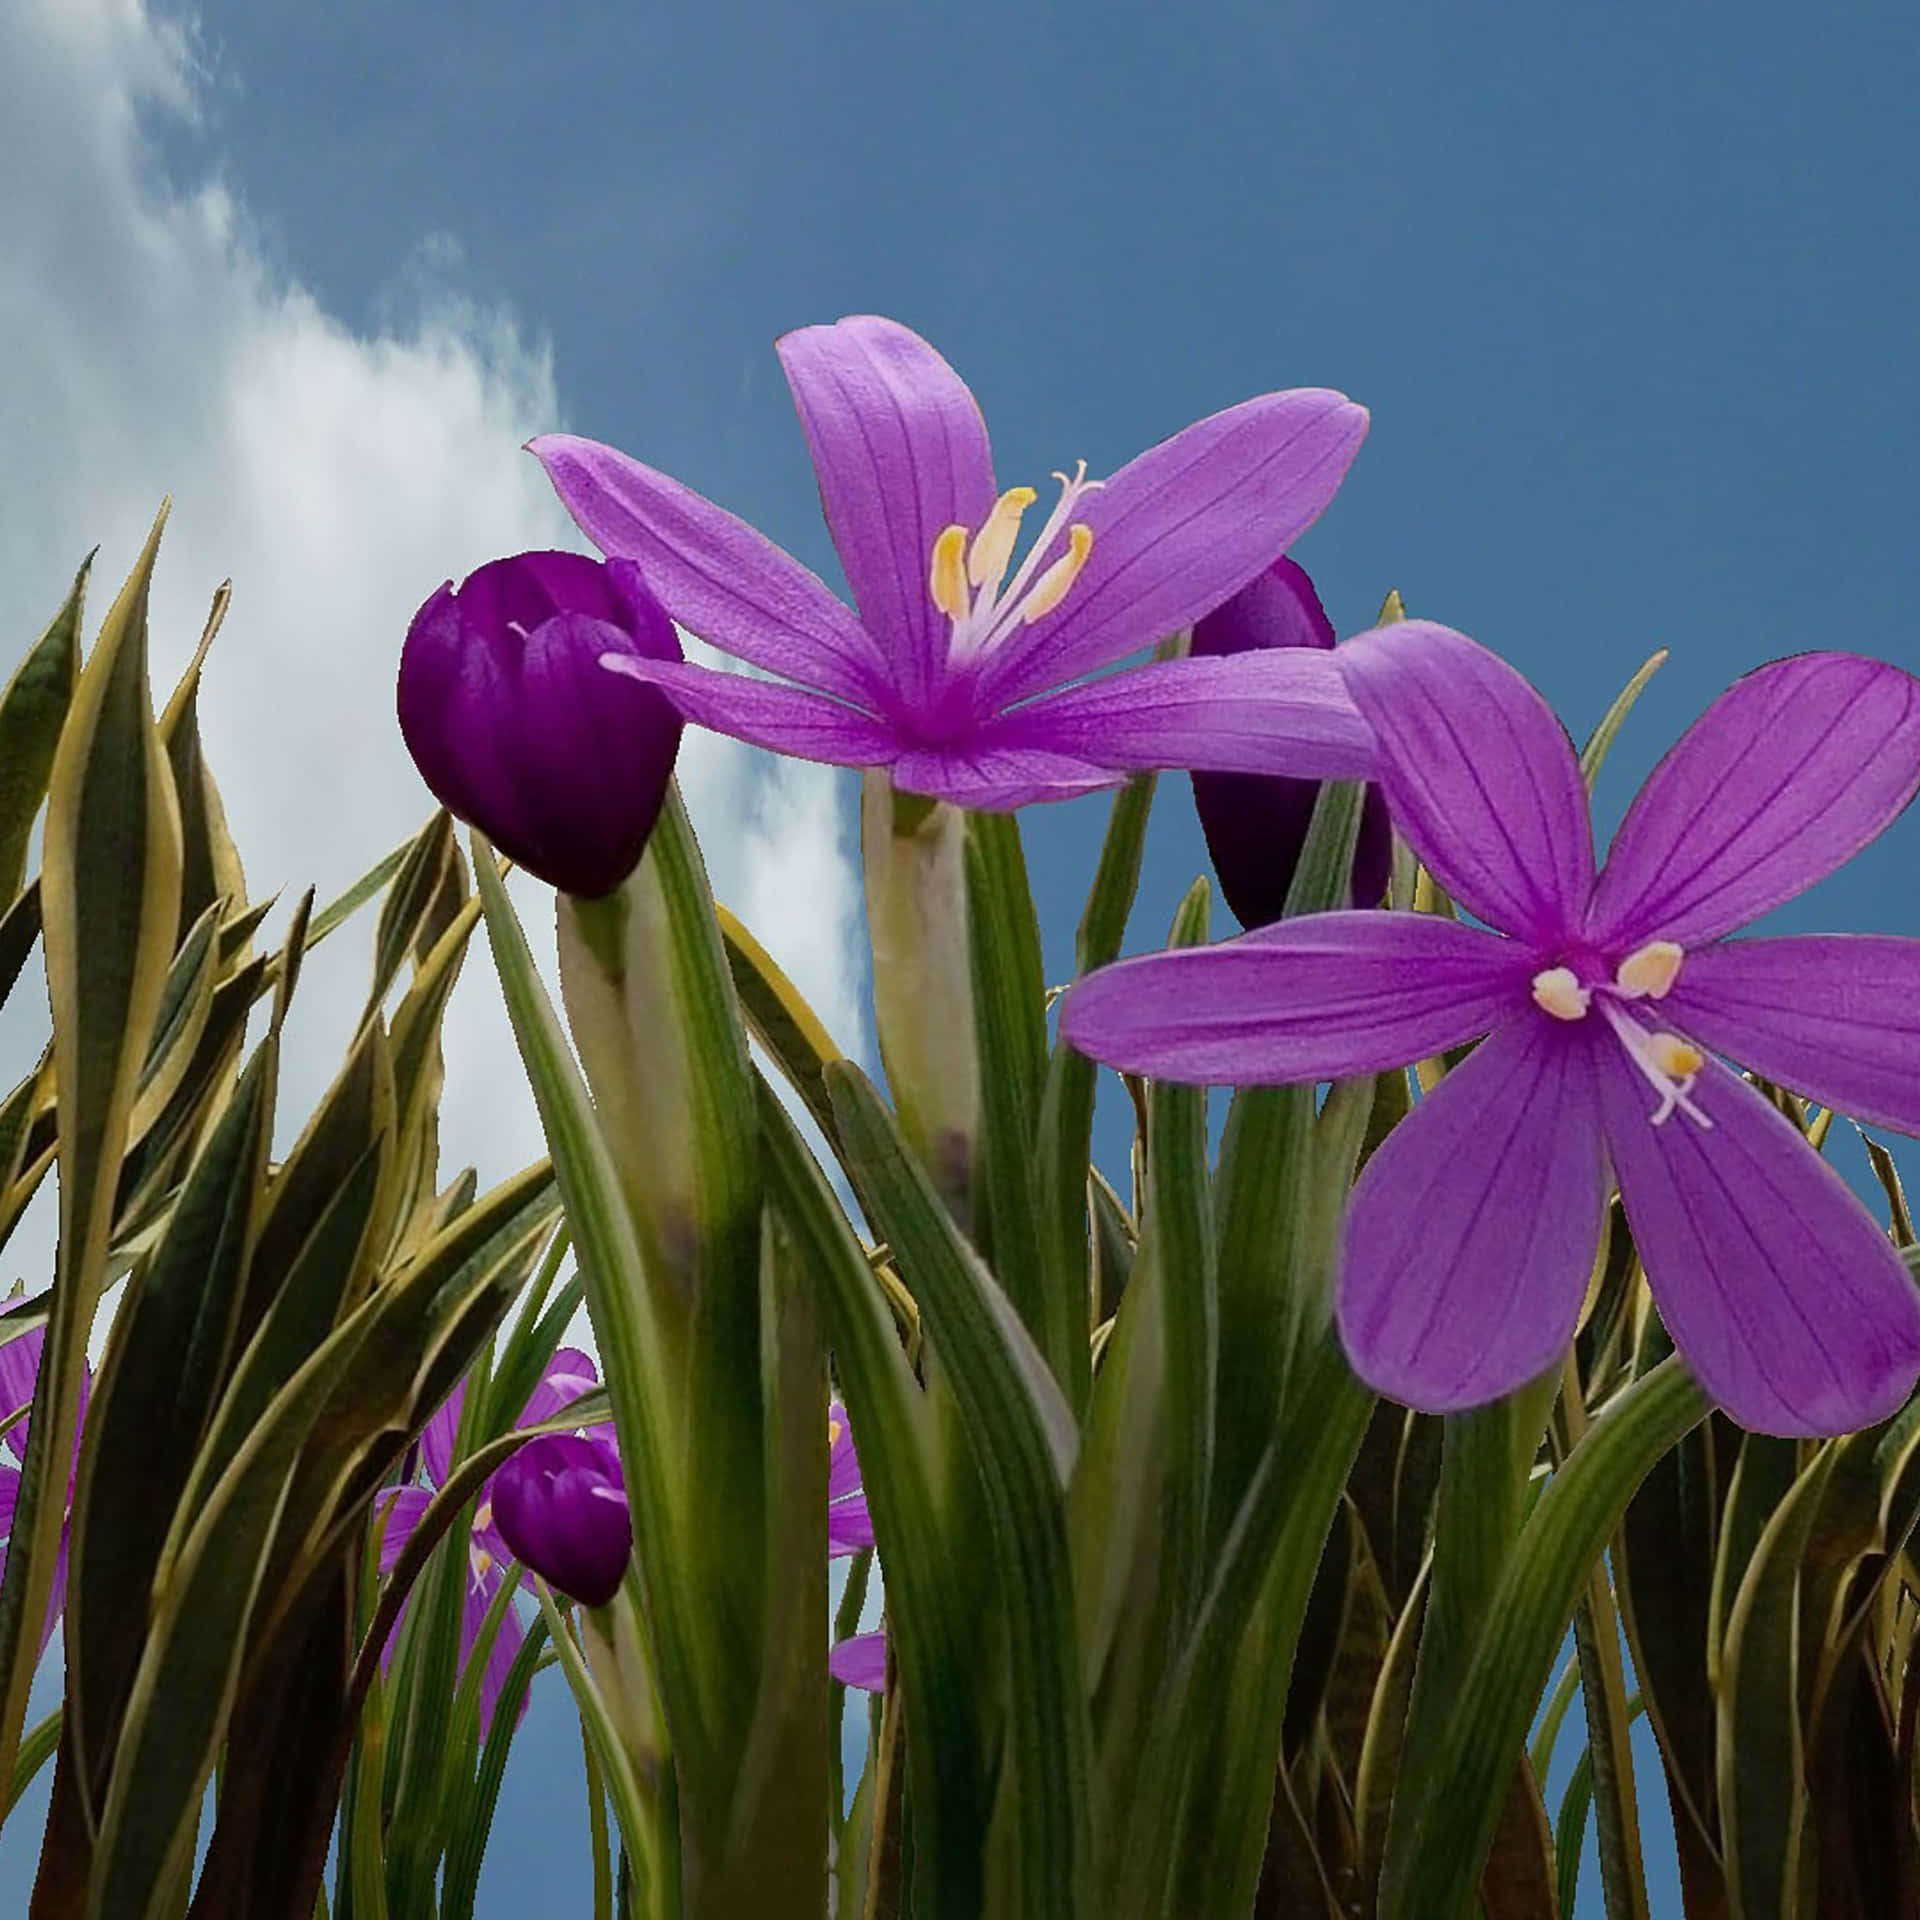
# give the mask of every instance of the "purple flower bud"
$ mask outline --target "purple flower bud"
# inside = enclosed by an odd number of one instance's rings
[[[681,721],[662,693],[600,668],[607,653],[677,661],[683,656],[676,630],[630,560],[598,561],[567,552],[533,552],[487,563],[456,589],[448,582],[423,605],[410,626],[400,662],[397,707],[403,737],[429,788],[450,811],[484,831],[503,853],[559,889],[590,898],[612,892],[636,866],[662,805],[680,739]]]
[[[494,1475],[491,1494],[494,1524],[516,1558],[562,1593],[590,1607],[607,1605],[619,1589],[633,1547],[630,1515],[617,1451],[610,1440],[596,1436],[548,1435],[528,1442]]]
[[[1255,774],[1195,772],[1191,775],[1196,806],[1223,895],[1244,928],[1252,929],[1280,919],[1306,838],[1319,791],[1317,781]],[[1193,628],[1192,655],[1228,655],[1264,648],[1298,646],[1332,649],[1337,638],[1308,575],[1294,562],[1282,557]],[[1354,859],[1353,902],[1375,906],[1384,894],[1391,869],[1391,827],[1381,789],[1368,785]]]

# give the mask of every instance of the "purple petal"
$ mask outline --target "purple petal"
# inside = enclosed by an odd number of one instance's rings
[[[601,663],[607,669],[659,687],[687,721],[776,752],[835,765],[864,767],[890,764],[900,753],[900,741],[885,722],[813,692],[739,674],[718,672],[689,664],[656,662],[609,654]]]
[[[1242,652],[1294,647],[1330,650],[1336,645],[1336,633],[1309,575],[1297,562],[1282,556],[1194,626],[1191,648],[1192,657],[1228,656]]]
[[[988,666],[982,688],[998,706],[1064,683],[1186,628],[1241,588],[1313,523],[1329,504],[1367,432],[1367,412],[1335,391],[1304,389],[1265,395],[1201,420],[1135,459],[1088,499],[1080,516],[1095,534],[1091,556],[1057,611],[1011,637]]]
[[[1486,931],[1428,915],[1348,911],[1288,920],[1209,948],[1144,956],[1099,970],[1073,986],[1060,1005],[1060,1033],[1077,1051],[1122,1070],[1189,1083],[1237,1085],[1311,1081],[1390,1069],[1477,1037],[1525,1004],[1535,961],[1525,949]]]
[[[892,783],[901,790],[943,800],[952,805],[986,811],[1013,811],[1030,804],[1068,799],[1122,784],[1127,775],[1062,753],[1019,747],[990,747],[971,743],[954,749],[920,748],[902,751],[891,767]]]
[[[515,1425],[522,1428],[539,1425],[553,1418],[570,1403],[595,1389],[600,1384],[593,1358],[579,1350],[561,1347],[554,1352]]]
[[[1837,1173],[1777,1110],[1717,1061],[1707,1060],[1692,1097],[1713,1123],[1705,1130],[1678,1112],[1656,1127],[1649,1120],[1650,1089],[1619,1047],[1602,1048],[1599,1072],[1607,1141],[1628,1217],[1656,1303],[1675,1344],[1708,1393],[1743,1427],[1780,1435],[1831,1435],[1871,1426],[1903,1403],[1920,1371],[1920,1298],[1889,1241]]]
[[[867,1501],[863,1494],[854,1494],[829,1505],[827,1527],[830,1558],[840,1557],[874,1545],[875,1535]]]
[[[386,1517],[381,1539],[379,1571],[384,1575],[392,1572],[408,1539],[420,1520],[432,1498],[432,1491],[421,1487],[406,1486],[384,1490],[376,1496],[373,1509],[375,1520]]]
[[[1887,936],[1824,935],[1742,939],[1709,945],[1689,953],[1660,1011],[1687,1035],[1774,1081],[1859,1119],[1920,1135],[1920,940]]]
[[[862,1483],[859,1463],[850,1426],[843,1403],[834,1399],[828,1408],[829,1457],[828,1497],[831,1502],[859,1490]]]
[[[1315,651],[1285,650],[1149,663],[1046,695],[986,723],[977,736],[980,747],[1052,751],[1123,771],[1199,768],[1331,778],[1365,778],[1376,769],[1373,735],[1349,695],[1334,656]]]
[[[490,1729],[511,1668],[525,1634],[510,1598],[481,1675],[481,1717],[483,1734]],[[503,1569],[492,1565],[483,1572],[470,1573],[464,1599],[459,1667],[463,1674],[478,1643],[488,1610],[505,1577]]]
[[[574,520],[605,553],[638,560],[651,589],[680,624],[715,646],[776,674],[854,700],[874,700],[888,683],[888,671],[864,627],[818,578],[752,528],[674,480],[598,443],[556,433],[529,442]]]
[[[632,1550],[631,1522],[616,1448],[609,1441],[562,1435],[533,1439],[500,1469],[493,1482],[494,1519],[505,1548],[526,1567],[569,1596],[591,1606],[606,1606],[620,1587]]]
[[[419,1445],[422,1463],[428,1478],[435,1487],[444,1486],[451,1467],[464,1403],[465,1383],[464,1378],[454,1386],[447,1398],[429,1419],[422,1432]]]
[[[40,1635],[39,1650],[42,1656],[59,1623],[67,1595],[69,1578],[70,1540],[68,1530],[63,1526],[50,1583],[47,1607]]]
[[[1602,1226],[1605,1182],[1591,1033],[1530,1011],[1494,1032],[1390,1133],[1357,1182],[1344,1232],[1337,1318],[1352,1366],[1371,1387],[1411,1407],[1436,1413],[1484,1403],[1514,1390],[1558,1361],[1572,1338]]]
[[[1742,678],[1710,707],[1653,771],[1617,832],[1593,900],[1590,923],[1595,944],[1628,950],[1658,937],[1692,947],[1746,924],[1836,869],[1881,832],[1920,790],[1920,681],[1890,665],[1848,654],[1812,653],[1773,663]]]
[[[1350,641],[1336,652],[1357,704],[1378,735],[1382,784],[1394,822],[1425,865],[1461,905],[1492,926],[1542,946],[1555,945],[1577,927],[1592,889],[1594,867],[1586,788],[1565,731],[1543,699],[1512,667],[1464,635],[1424,621],[1403,621]]]
[[[18,1468],[6,1463],[0,1463],[0,1540],[11,1535],[17,1503],[21,1474]]]
[[[27,1408],[34,1396],[46,1331],[44,1324],[0,1346],[0,1418]],[[24,1417],[7,1430],[5,1438],[18,1452],[24,1449],[26,1423]]]
[[[911,707],[930,699],[945,662],[947,620],[932,601],[929,580],[934,541],[949,524],[976,530],[986,519],[996,497],[986,427],[973,396],[945,360],[921,337],[892,321],[871,315],[787,333],[777,346],[818,476],[824,513],[863,622],[885,651],[892,678]]]
[[[886,1638],[883,1630],[852,1637],[833,1646],[829,1651],[827,1663],[829,1673],[844,1684],[870,1692],[882,1692],[885,1686]]]

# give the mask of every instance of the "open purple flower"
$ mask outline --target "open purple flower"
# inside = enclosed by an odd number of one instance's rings
[[[1632,805],[1597,877],[1584,784],[1560,723],[1519,674],[1460,634],[1408,621],[1340,650],[1358,702],[1380,739],[1382,779],[1396,824],[1436,877],[1484,927],[1423,915],[1352,912],[1299,918],[1206,950],[1127,961],[1076,986],[1063,1005],[1062,1032],[1085,1053],[1131,1071],[1196,1082],[1300,1082],[1390,1069],[1488,1035],[1374,1154],[1356,1187],[1344,1232],[1337,1318],[1356,1371],[1383,1392],[1425,1410],[1460,1408],[1504,1394],[1553,1364],[1572,1336],[1601,1228],[1609,1162],[1665,1326],[1711,1396],[1750,1429],[1820,1435],[1871,1425],[1903,1402],[1920,1370],[1920,1301],[1885,1233],[1793,1125],[1714,1053],[1859,1118],[1920,1133],[1920,941],[1887,937],[1723,938],[1834,870],[1888,825],[1920,787],[1920,682],[1885,664],[1832,652],[1781,660],[1736,682],[1661,762]]]
[[[844,1406],[836,1400],[829,1406],[828,1557],[844,1557],[874,1544],[874,1534],[860,1475],[859,1464]],[[829,1649],[828,1670],[836,1680],[870,1692],[883,1690],[885,1672],[885,1633],[880,1630],[852,1636]]]
[[[1330,660],[1306,650],[1158,663],[1081,685],[1072,684],[1190,624],[1240,588],[1316,520],[1332,498],[1366,431],[1367,413],[1334,391],[1302,390],[1264,395],[1194,424],[1101,482],[1060,474],[1060,499],[1020,562],[1014,558],[1033,488],[996,489],[985,424],[971,393],[931,346],[900,324],[867,315],[786,334],[778,348],[813,457],[827,521],[859,614],[764,537],[682,485],[606,446],[558,434],[531,443],[573,517],[604,552],[638,560],[675,621],[780,682],[627,654],[607,666],[665,689],[686,719],[781,753],[852,767],[888,767],[898,787],[966,806],[1003,809],[1113,786],[1137,769],[1197,766],[1355,778],[1371,771],[1371,742]]]
[[[428,1483],[385,1490],[375,1501],[374,1522],[381,1525],[380,1572],[390,1574],[413,1530],[452,1468],[465,1393],[463,1381],[429,1420],[419,1440],[419,1459]],[[480,1489],[467,1546],[468,1574],[464,1592],[459,1663],[463,1673],[474,1651],[487,1614],[516,1555],[499,1528],[493,1507],[498,1473]],[[562,1348],[553,1355],[515,1425],[521,1428],[543,1424],[599,1383],[592,1359],[580,1351]],[[510,1602],[483,1671],[481,1695],[483,1725],[489,1725],[524,1634]]]
[[[34,1396],[46,1334],[43,1325],[0,1346],[0,1420],[19,1412],[0,1434],[0,1571],[4,1570],[16,1510],[31,1416],[25,1412]],[[69,1556],[69,1524],[64,1517],[40,1641],[43,1653],[65,1604]],[[91,1370],[84,1362],[67,1495],[70,1507],[91,1385]]]
[[[608,1435],[549,1435],[529,1441],[492,1478],[494,1520],[513,1557],[559,1592],[589,1607],[607,1606],[619,1589],[632,1551],[631,1519],[617,1447]]]
[[[1191,776],[1195,804],[1223,895],[1244,928],[1257,928],[1281,918],[1317,802],[1321,782],[1284,776],[1195,771]],[[1308,648],[1331,652],[1336,634],[1309,576],[1297,563],[1283,556],[1194,626],[1191,652],[1194,657],[1227,657],[1276,648]],[[1392,866],[1391,825],[1379,786],[1369,785],[1364,799],[1352,875],[1352,904],[1371,908],[1381,902]]]
[[[682,723],[665,698],[639,682],[611,678],[597,665],[603,657],[679,660],[682,652],[674,627],[629,561],[600,562],[568,552],[532,552],[482,565],[457,589],[447,582],[427,601],[412,621],[399,663],[398,714],[405,741],[429,788],[450,811],[484,831],[500,850],[545,881],[569,893],[591,897],[612,892],[636,866],[661,807],[674,766]]]

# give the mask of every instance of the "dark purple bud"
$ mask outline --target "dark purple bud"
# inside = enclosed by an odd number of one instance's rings
[[[1196,772],[1191,775],[1196,806],[1223,895],[1243,927],[1251,929],[1280,919],[1308,831],[1320,786],[1313,780],[1236,773]],[[1294,562],[1283,557],[1193,628],[1193,655],[1228,655],[1262,648],[1300,646],[1332,649],[1337,638],[1308,575]],[[1365,907],[1379,904],[1391,871],[1391,827],[1383,796],[1377,785],[1368,785],[1363,808],[1353,870],[1353,901]]]
[[[611,893],[636,866],[664,799],[680,739],[681,719],[659,691],[598,666],[606,652],[676,660],[683,656],[676,630],[630,560],[599,561],[568,552],[531,552],[483,565],[458,589],[447,583],[424,604],[410,625],[399,668],[398,715],[406,743],[429,788],[452,813],[478,827],[515,862],[565,892],[590,897]]]
[[[633,1534],[618,1454],[609,1438],[546,1435],[526,1443],[494,1476],[491,1492],[493,1523],[516,1558],[555,1589],[588,1606],[605,1606],[618,1592],[631,1552]]]

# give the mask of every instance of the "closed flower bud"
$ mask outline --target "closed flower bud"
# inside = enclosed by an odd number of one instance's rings
[[[618,1454],[610,1439],[560,1434],[528,1441],[494,1477],[491,1493],[494,1524],[516,1558],[560,1592],[592,1608],[608,1605],[619,1590],[632,1549],[631,1521]]]
[[[680,660],[678,633],[630,560],[598,561],[567,552],[531,552],[483,565],[457,589],[448,582],[424,604],[410,626],[400,662],[397,711],[406,743],[429,788],[451,812],[482,830],[505,855],[567,893],[591,897],[611,893],[637,864],[665,797],[682,725],[666,698],[651,687],[600,668],[603,655]]]
[[[1196,771],[1191,775],[1196,806],[1223,895],[1244,928],[1252,929],[1280,919],[1320,792],[1317,781],[1280,776]],[[1334,648],[1336,636],[1309,577],[1296,563],[1283,557],[1193,627],[1192,655],[1228,655],[1274,647]],[[1381,789],[1370,784],[1365,797],[1354,861],[1352,904],[1373,907],[1381,902],[1391,870],[1391,828]]]

